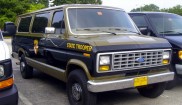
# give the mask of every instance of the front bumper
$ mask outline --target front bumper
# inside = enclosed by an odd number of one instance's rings
[[[12,87],[5,90],[0,91],[0,105],[18,105],[18,91],[16,85],[13,85]]]
[[[87,82],[87,86],[89,91],[92,92],[101,92],[115,90],[130,88],[133,88],[134,86],[134,79],[136,78],[127,78],[129,79],[116,80],[110,81],[106,81],[100,82],[94,81],[92,80]],[[163,73],[151,75],[148,76],[148,84],[152,84],[162,82],[173,80],[174,76],[174,72],[166,72],[168,73]]]

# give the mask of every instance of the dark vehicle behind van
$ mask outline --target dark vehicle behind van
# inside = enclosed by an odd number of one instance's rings
[[[177,77],[182,77],[182,17],[176,14],[160,12],[131,12],[133,13],[129,13],[129,14],[140,30],[142,34],[150,36],[159,37],[167,39],[171,44],[173,48],[173,58],[171,63],[172,67],[176,74],[176,78],[174,79],[177,79]],[[173,87],[175,85],[175,81],[171,81],[173,82],[169,82],[168,86],[167,86],[169,89]]]

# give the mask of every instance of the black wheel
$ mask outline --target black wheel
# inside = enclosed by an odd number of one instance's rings
[[[24,79],[28,79],[33,77],[33,68],[26,63],[25,57],[26,56],[22,55],[20,61],[20,70],[21,74]]]
[[[96,101],[97,97],[96,94],[89,92],[87,88],[87,80],[88,80],[84,74],[81,70],[75,70],[71,72],[68,77],[67,86],[67,91],[68,97],[70,104],[71,105],[96,105]]]
[[[174,78],[174,79],[170,81],[167,82],[166,86],[166,90],[169,90],[175,87],[177,82],[178,77],[177,76],[175,73]]]
[[[155,98],[161,95],[164,91],[166,86],[166,82],[161,82],[163,83],[158,83],[149,85],[145,87],[142,87],[138,88],[139,93],[143,96],[146,97],[151,98]]]

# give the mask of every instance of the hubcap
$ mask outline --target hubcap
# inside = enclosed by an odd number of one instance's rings
[[[20,67],[21,72],[23,72],[25,68],[25,63],[23,62],[21,62]]]
[[[79,101],[81,98],[82,90],[81,86],[77,83],[76,83],[72,85],[72,92],[73,98],[77,101]]]

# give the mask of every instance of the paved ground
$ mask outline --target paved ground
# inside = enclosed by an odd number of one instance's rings
[[[34,78],[26,80],[22,78],[19,69],[19,64],[18,67],[15,63],[15,59],[12,58],[13,62],[14,75],[15,77],[15,82],[18,88],[19,92],[19,105],[69,105],[66,93],[66,87],[65,83],[62,82],[47,75],[42,73],[35,70],[34,74]],[[139,95],[136,89],[111,92],[107,92],[98,94],[98,105],[182,105],[182,98],[181,100],[182,94],[182,81],[178,81],[178,82],[177,86],[173,89],[169,91],[166,90],[163,95],[157,98],[153,99],[146,98]],[[10,44],[10,40],[6,40],[9,46]]]

